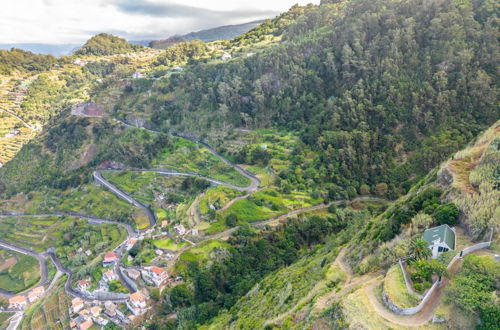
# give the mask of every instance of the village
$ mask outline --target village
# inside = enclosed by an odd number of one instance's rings
[[[131,257],[128,253],[140,242],[144,240],[171,236],[166,228],[170,221],[164,220],[158,226],[149,229],[139,235],[129,237],[115,249],[106,252],[102,260],[102,278],[97,283],[89,277],[75,281],[68,295],[72,296],[71,305],[68,311],[70,318],[70,327],[74,329],[85,330],[94,326],[103,327],[111,322],[119,326],[125,326],[131,323],[138,317],[146,313],[151,307],[151,293],[155,288],[159,294],[166,288],[171,287],[183,282],[183,278],[179,276],[173,277],[169,275],[166,269],[155,264],[170,264],[174,261],[174,253],[159,248],[154,251],[156,256],[149,266],[127,266],[122,262],[122,258],[130,261]],[[39,286],[25,293],[14,296],[8,300],[8,311],[23,312],[31,305],[48,293],[48,289],[44,286]],[[188,232],[181,223],[174,226],[174,232],[181,240]],[[92,254],[89,249],[85,254]]]

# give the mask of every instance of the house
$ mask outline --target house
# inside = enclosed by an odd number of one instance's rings
[[[226,52],[225,51],[221,58],[223,62],[224,61],[227,61],[231,59],[232,58],[231,54],[230,54]]]
[[[34,289],[30,292],[28,294],[28,299],[30,303],[31,303],[43,296],[43,295],[45,292],[45,288],[42,286],[41,286]]]
[[[423,238],[429,245],[429,247],[432,251],[432,258],[437,258],[441,253],[456,249],[455,248],[455,232],[447,225],[445,224],[440,226],[432,228],[427,229],[424,233]]]
[[[135,238],[130,238],[127,242],[125,247],[127,251],[131,250],[137,242],[138,240]]]
[[[103,280],[106,282],[114,281],[118,279],[118,278],[114,271],[112,270],[107,270],[103,275]]]
[[[143,77],[143,75],[139,72],[134,72],[132,76],[133,79],[139,79]]]
[[[93,317],[97,317],[99,316],[101,311],[101,307],[99,306],[93,306],[92,308],[91,306],[90,312]]]
[[[85,253],[87,256],[91,256],[92,255],[92,251],[90,250],[86,250]]]
[[[107,267],[115,265],[118,261],[119,260],[117,256],[114,251],[108,251],[105,255],[104,257],[103,264],[104,267]]]
[[[161,227],[167,227],[169,225],[169,221],[167,220],[163,220],[161,223]]]
[[[27,301],[26,297],[19,295],[9,299],[9,308],[14,309],[24,309],[27,305],[28,302]]]
[[[117,305],[110,301],[106,301],[104,305],[105,307],[105,311],[104,313],[108,316],[112,318],[116,316],[117,314]]]
[[[77,313],[84,308],[84,304],[83,300],[77,297],[72,300],[72,311],[73,313]]]
[[[102,317],[97,317],[93,319],[95,320],[94,321],[99,325],[102,327],[106,326],[109,322],[108,320]]]
[[[71,329],[76,328],[77,324],[74,320],[71,320],[70,323],[70,327]]]
[[[146,270],[148,271],[148,275],[154,283],[156,286],[160,286],[162,282],[166,280],[168,278],[168,274],[164,269],[159,267],[153,266],[154,267],[150,267]]]
[[[177,234],[182,236],[183,235],[186,233],[186,229],[185,228],[182,224],[179,224],[174,227],[174,230]]]
[[[141,273],[137,270],[133,269],[131,269],[126,272],[128,272],[128,276],[133,280],[135,281],[136,280],[140,277]]]
[[[91,314],[89,310],[88,309],[84,309],[82,310],[78,313],[80,317],[80,319],[84,321],[85,320],[89,319],[91,317],[90,313]]]
[[[83,280],[79,280],[77,284],[78,290],[83,291],[88,291],[88,290],[90,287],[90,279],[85,279]]]
[[[139,315],[143,314],[146,310],[147,305],[146,303],[146,299],[141,292],[137,291],[129,296],[129,301],[127,301],[127,306],[131,312],[135,315]]]
[[[91,326],[92,328],[93,323],[92,319],[89,319],[84,322],[80,324],[78,328],[81,330],[86,330],[90,328]]]
[[[155,253],[157,256],[162,256],[163,255],[163,251],[159,249],[157,249],[156,248]]]

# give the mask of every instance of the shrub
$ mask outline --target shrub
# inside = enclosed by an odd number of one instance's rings
[[[235,227],[237,225],[238,221],[237,215],[233,213],[231,213],[226,217],[225,222],[228,227]]]
[[[443,205],[442,205],[437,208],[434,213],[434,216],[436,220],[439,224],[443,224],[454,225],[458,224],[458,221],[460,212],[458,208],[455,204],[451,203]]]

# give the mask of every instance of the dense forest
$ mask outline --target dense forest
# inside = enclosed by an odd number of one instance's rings
[[[143,47],[139,45],[135,45],[128,43],[125,39],[108,34],[102,33],[93,37],[86,42],[80,49],[75,52],[75,55],[95,55],[99,56],[108,55],[121,54],[138,51]]]
[[[13,70],[37,72],[48,70],[55,64],[57,63],[57,59],[51,55],[41,55],[19,49],[13,48],[10,51],[6,50],[0,50],[0,74],[9,75]]]
[[[255,55],[221,64],[195,64],[188,72],[158,82],[155,93],[145,101],[152,112],[152,124],[167,129],[174,128],[198,132],[220,130],[226,126],[249,128],[279,126],[301,132],[302,141],[318,154],[313,161],[314,170],[304,171],[310,167],[310,161],[303,165],[300,178],[327,186],[336,194],[344,194],[348,189],[358,191],[366,184],[373,192],[380,183],[386,185],[389,193],[396,198],[448,155],[457,150],[488,124],[492,124],[499,114],[496,98],[495,74],[498,63],[498,43],[496,38],[495,15],[491,1],[462,1],[442,0],[429,2],[420,0],[400,1],[377,0],[373,1],[349,1],[308,8],[283,30],[283,42]],[[297,176],[292,173],[288,180],[293,182]],[[254,31],[242,36],[251,39]]]

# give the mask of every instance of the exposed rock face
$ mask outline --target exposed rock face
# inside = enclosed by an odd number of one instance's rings
[[[437,174],[437,183],[443,187],[444,188],[449,188],[453,181],[453,177],[449,170],[445,167]]]
[[[83,117],[102,117],[104,114],[104,106],[102,105],[92,103],[88,102],[83,102],[85,103],[80,103],[73,106],[72,111],[72,115]]]

